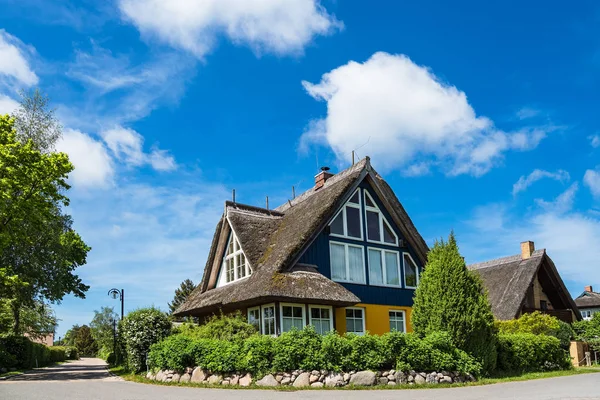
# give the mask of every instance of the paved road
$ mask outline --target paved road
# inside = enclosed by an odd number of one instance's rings
[[[438,400],[505,399],[522,399],[526,400],[541,399],[600,399],[600,374],[588,374],[523,382],[506,383],[486,386],[438,389],[363,391],[309,391],[283,392],[259,390],[238,390],[191,388],[147,385],[128,382],[109,376],[102,361],[97,359],[84,359],[52,368],[36,370],[4,382],[0,382],[0,400],[64,400],[68,399],[83,400],[158,400],[166,399],[193,400],[215,399],[219,400],[240,399],[261,400],[265,399],[282,400],[324,399],[331,400],[359,400],[367,397],[371,400],[396,399],[409,400],[434,399]]]

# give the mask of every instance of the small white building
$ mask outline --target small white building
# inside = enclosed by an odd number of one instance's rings
[[[594,292],[592,286],[586,286],[583,293],[574,300],[579,309],[584,320],[590,320],[595,313],[600,313],[600,293]]]

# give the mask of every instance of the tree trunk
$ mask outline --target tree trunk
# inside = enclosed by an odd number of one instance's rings
[[[13,316],[14,321],[13,328],[13,334],[15,335],[19,335],[22,333],[20,327],[20,312],[21,306],[19,302],[15,301],[13,301],[11,305]]]

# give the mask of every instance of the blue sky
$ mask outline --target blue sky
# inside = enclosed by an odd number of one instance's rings
[[[590,284],[600,287],[600,133],[598,127],[600,52],[600,8],[590,0],[572,8],[559,1],[501,2],[413,2],[309,0],[209,0],[201,1],[117,0],[105,2],[82,1],[0,0],[0,113],[13,110],[18,89],[39,87],[51,97],[65,130],[58,148],[68,153],[77,168],[71,177],[71,211],[77,229],[93,249],[79,274],[91,287],[86,300],[68,297],[55,309],[60,319],[59,336],[74,323],[88,323],[97,308],[119,304],[105,295],[111,287],[126,288],[126,311],[151,304],[165,309],[179,283],[187,277],[199,282],[215,224],[234,187],[238,201],[261,206],[267,194],[272,204],[285,202],[294,184],[299,192],[309,188],[319,165],[330,165],[334,172],[349,166],[351,151],[371,156],[374,167],[388,180],[428,244],[454,230],[468,263],[519,253],[519,241],[534,240],[537,248],[547,248],[574,296]]]

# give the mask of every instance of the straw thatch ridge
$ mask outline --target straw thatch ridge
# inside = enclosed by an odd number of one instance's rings
[[[579,308],[600,307],[600,293],[594,292],[584,292],[574,300],[576,304]]]

